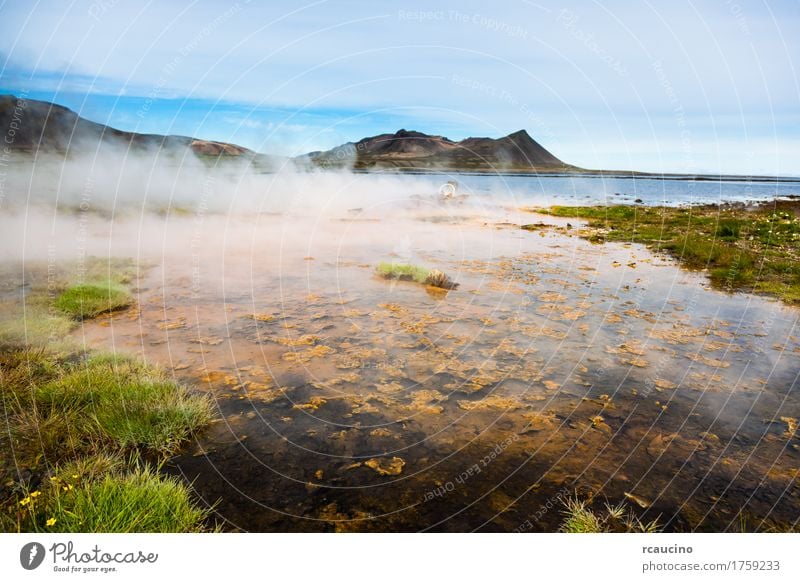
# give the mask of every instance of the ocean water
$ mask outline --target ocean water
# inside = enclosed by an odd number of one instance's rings
[[[478,197],[495,196],[513,198],[523,204],[533,204],[542,206],[559,204],[570,205],[628,204],[638,199],[647,205],[665,205],[670,206],[732,202],[741,203],[764,201],[779,198],[800,196],[800,182],[789,179],[784,181],[712,180],[695,180],[691,179],[607,176],[600,177],[574,176],[491,175],[473,174],[415,174],[411,175],[394,175],[397,179],[416,184],[429,183],[431,191],[436,191],[449,180],[458,181],[458,193]],[[386,174],[363,175],[367,181]]]

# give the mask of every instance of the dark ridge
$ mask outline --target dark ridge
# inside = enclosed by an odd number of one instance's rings
[[[0,95],[0,131],[5,137],[4,145],[14,152],[52,152],[64,154],[77,153],[90,153],[112,148],[127,150],[163,149],[179,152],[189,147],[196,155],[216,157],[220,156],[253,158],[257,155],[250,150],[233,144],[196,139],[184,136],[145,134],[123,131],[82,118],[70,109],[56,104],[35,100],[18,98],[12,95]]]
[[[472,171],[568,171],[578,169],[564,163],[531,138],[524,129],[502,138],[471,137],[456,143],[446,137],[402,129],[393,134],[383,134],[362,139],[356,143],[350,142],[324,152],[314,152],[299,157],[298,161],[318,167],[349,167],[355,169],[409,169],[432,170],[438,169]]]

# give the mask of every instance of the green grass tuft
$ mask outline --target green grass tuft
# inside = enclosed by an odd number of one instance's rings
[[[82,461],[87,465],[108,465],[102,473],[90,475],[61,471],[38,490],[27,492],[17,503],[17,530],[35,532],[57,532],[152,533],[197,532],[205,530],[204,524],[210,511],[199,507],[192,501],[190,489],[175,477],[161,475],[150,466],[138,467],[129,472],[118,471],[119,462],[101,456],[100,461],[93,463],[92,459]]]
[[[589,501],[581,500],[577,496],[563,501],[564,508],[562,512],[564,518],[558,530],[564,533],[654,533],[662,531],[657,519],[646,522],[641,521],[631,509],[623,502],[613,506],[605,503],[603,508],[599,510],[592,510]]]
[[[600,520],[592,511],[587,508],[586,502],[575,499],[568,499],[565,503],[565,518],[561,525],[560,530],[565,533],[600,533],[604,530]]]
[[[173,478],[160,476],[156,470],[140,466],[138,457],[164,459],[213,417],[210,398],[192,392],[170,380],[164,373],[135,360],[109,355],[84,357],[74,354],[59,356],[44,349],[0,349],[0,395],[8,427],[0,434],[0,531],[197,531],[207,514],[190,503],[189,488]],[[28,477],[22,477],[17,468],[25,466]],[[30,483],[50,484],[33,490]]]
[[[61,294],[55,301],[55,306],[63,312],[76,319],[82,319],[94,317],[100,314],[129,306],[132,301],[131,295],[125,290],[115,286],[110,283],[104,285],[96,284],[81,284],[70,287]]]
[[[448,290],[457,288],[458,284],[454,282],[448,275],[436,269],[430,270],[423,267],[405,264],[389,263],[382,262],[376,268],[376,273],[383,278],[396,280],[411,281],[421,284]]]
[[[51,464],[76,455],[89,455],[106,450],[140,450],[150,453],[166,455],[174,452],[193,432],[209,422],[212,417],[212,405],[208,396],[191,393],[184,387],[172,381],[161,372],[134,360],[112,356],[97,356],[75,361],[60,360],[42,350],[5,352],[1,356],[0,391],[6,411],[11,414],[10,434],[14,441],[16,461],[29,463],[42,456]]]
[[[430,272],[427,268],[405,264],[388,263],[382,262],[375,268],[378,275],[384,278],[410,281],[414,281],[418,283],[424,284]]]
[[[82,431],[91,439],[96,436],[112,443],[120,449],[138,448],[167,453],[174,451],[193,431],[207,423],[211,417],[211,405],[207,397],[188,393],[186,389],[136,361],[111,356],[91,358],[80,365],[70,368],[57,378],[35,389],[34,398],[37,409],[45,420],[55,417],[65,416],[73,425],[82,427]]]
[[[717,236],[723,240],[730,241],[737,241],[740,237],[743,225],[743,221],[738,219],[727,219],[725,220],[720,220],[716,232]]]
[[[67,353],[74,350],[75,346],[69,336],[77,321],[129,305],[132,301],[128,287],[133,283],[144,266],[129,258],[109,258],[87,257],[85,261],[48,264],[43,262],[9,263],[0,264],[0,279],[6,292],[0,300],[0,348],[25,345],[32,346],[47,346],[49,350]]]

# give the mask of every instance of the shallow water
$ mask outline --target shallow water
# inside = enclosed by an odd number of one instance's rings
[[[554,176],[458,174],[454,175],[427,175],[397,176],[408,184],[427,183],[433,192],[444,180],[453,179],[458,182],[460,192],[473,196],[511,199],[521,205],[527,204],[537,206],[568,205],[629,204],[637,200],[646,205],[659,205],[674,206],[692,204],[741,203],[767,201],[782,197],[800,197],[800,180],[794,179],[786,181],[720,180],[689,180],[640,177],[635,178],[611,175],[599,176]],[[365,175],[361,178],[366,182],[378,179],[373,175]]]
[[[87,322],[74,335],[89,346],[139,354],[172,370],[177,378],[211,393],[222,417],[168,469],[185,476],[228,528],[255,531],[470,531],[555,530],[562,518],[557,500],[577,492],[620,502],[630,493],[647,507],[629,503],[644,519],[658,518],[667,530],[739,530],[743,516],[749,530],[764,529],[768,521],[797,521],[800,442],[789,423],[800,416],[798,310],[766,298],[712,291],[701,273],[689,273],[635,245],[593,245],[560,231],[525,232],[517,226],[534,219],[508,206],[441,204],[419,199],[326,214],[260,214],[165,220],[159,243],[163,251],[138,283],[139,308]],[[448,292],[377,278],[372,271],[379,261],[409,262],[443,270],[461,285]],[[124,226],[116,226],[115,237],[130,238]]]

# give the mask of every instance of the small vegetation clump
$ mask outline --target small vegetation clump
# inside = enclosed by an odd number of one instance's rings
[[[81,265],[73,262],[51,265],[42,263],[8,264],[0,265],[0,283],[5,292],[0,300],[0,347],[31,346],[48,346],[51,350],[67,352],[75,346],[69,346],[68,335],[78,321],[128,306],[133,302],[129,289],[140,268],[136,262],[127,258],[108,258],[88,257]]]
[[[81,266],[81,283],[70,280],[75,264],[52,268],[48,265],[3,266],[0,274],[10,288],[25,288],[25,293],[9,294],[0,304],[0,401],[5,425],[0,433],[0,531],[65,532],[203,532],[210,512],[193,504],[190,487],[174,477],[163,476],[156,468],[212,418],[211,400],[174,382],[161,371],[136,360],[115,355],[85,355],[70,343],[68,334],[77,321],[131,304],[128,288],[139,267],[129,259],[88,259]]]
[[[383,278],[417,282],[423,285],[430,271],[422,267],[407,264],[387,263],[379,263],[376,269],[377,274]]]
[[[128,305],[132,301],[127,289],[139,267],[129,259],[89,259],[82,265],[79,285],[71,279],[72,265],[58,268],[26,265],[25,269],[3,265],[4,282],[13,290],[25,286],[26,292],[0,301],[0,399],[4,421],[0,437],[0,531],[67,532],[202,532],[210,512],[193,504],[190,487],[173,477],[166,477],[155,470],[193,434],[212,420],[212,404],[206,396],[195,394],[170,379],[162,372],[135,360],[114,355],[88,355],[78,352],[67,338],[76,321]]]
[[[654,533],[661,530],[657,520],[645,523],[640,520],[624,503],[614,506],[605,503],[601,510],[592,509],[588,501],[582,500],[577,497],[565,499],[563,512],[564,518],[559,529],[565,533],[604,533],[608,532],[623,533]]]
[[[688,207],[601,206],[587,207],[555,206],[541,212],[552,215],[587,220],[589,228],[579,230],[579,235],[593,242],[612,241],[642,243],[654,250],[667,252],[687,268],[706,270],[713,286],[725,290],[743,290],[774,295],[790,303],[800,303],[800,221],[796,204],[778,201],[758,206],[716,205]]]
[[[64,365],[52,380],[40,385],[29,387],[32,403],[26,415],[36,415],[34,425],[65,422],[74,427],[81,427],[80,432],[91,446],[91,440],[99,439],[120,449],[137,447],[153,451],[171,452],[185,440],[191,432],[209,421],[211,416],[211,405],[205,397],[189,394],[185,388],[166,378],[163,374],[135,361],[117,356],[93,356],[75,365]]]
[[[458,286],[448,275],[441,271],[434,269],[429,272],[425,280],[425,284],[442,289],[454,289]]]
[[[212,405],[207,397],[191,393],[156,370],[136,361],[115,356],[56,355],[41,348],[4,348],[0,353],[0,394],[6,424],[0,436],[0,531],[201,531],[208,512],[192,505],[189,488],[173,478],[163,476],[140,458],[146,458],[162,462],[196,431],[212,420]]]
[[[136,361],[116,356],[95,356],[65,359],[55,358],[43,350],[13,350],[0,353],[0,385],[5,410],[10,418],[9,434],[18,460],[27,453],[29,463],[43,454],[49,464],[78,456],[113,450],[124,452],[138,450],[150,453],[171,454],[194,431],[209,422],[212,416],[212,407],[207,397],[189,393],[186,388],[170,380],[161,372]]]
[[[203,531],[203,522],[208,518],[208,511],[198,507],[192,501],[189,489],[174,477],[164,477],[147,465],[121,472],[117,467],[98,474],[62,471],[52,477],[40,488],[29,492],[18,501],[14,518],[17,530],[38,532],[166,533]]]
[[[407,264],[385,263],[380,263],[376,268],[376,273],[383,278],[407,281],[413,281],[425,285],[446,289],[455,289],[457,286],[450,277],[441,271],[435,269],[431,270],[421,267]]]
[[[109,283],[104,285],[100,284],[83,284],[71,286],[58,296],[55,303],[56,307],[66,314],[76,319],[82,319],[95,317],[100,314],[126,307],[132,302],[130,293]]]

